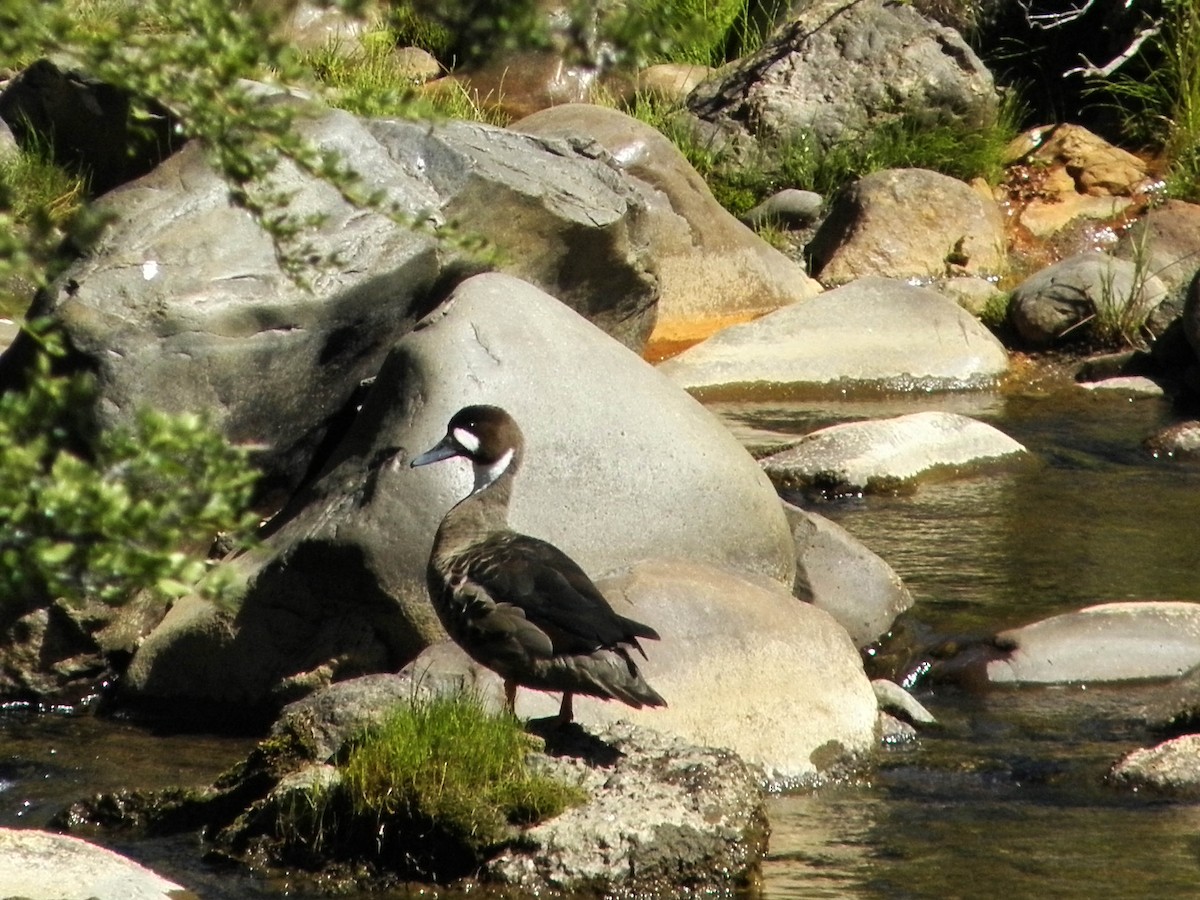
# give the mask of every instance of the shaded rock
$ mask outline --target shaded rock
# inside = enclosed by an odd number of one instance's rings
[[[989,71],[957,32],[928,20],[910,6],[871,0],[847,4],[844,0],[820,0],[806,5],[796,18],[776,32],[758,51],[730,65],[694,91],[688,101],[689,108],[701,118],[759,137],[786,137],[798,132],[811,133],[823,148],[855,136],[907,112],[931,122],[955,120],[978,126],[994,120],[998,97]]]
[[[9,81],[0,95],[0,115],[22,148],[49,148],[56,163],[88,176],[90,193],[98,195],[148,172],[184,143],[177,133],[175,117],[157,101],[132,96],[129,92],[77,71],[64,71],[48,59],[40,59]]]
[[[1200,799],[1200,734],[1192,734],[1169,740],[1153,747],[1134,750],[1113,765],[1106,777],[1107,782],[1113,786],[1138,792],[1142,791],[1179,799]]]
[[[901,279],[932,279],[954,274],[994,276],[1007,270],[1005,223],[997,203],[959,180],[924,169],[889,169],[866,175],[838,196],[807,249],[815,276],[825,285],[842,284],[863,276],[876,275]]]
[[[795,446],[760,461],[776,486],[785,489],[815,488],[834,491],[889,490],[927,476],[932,472],[950,473],[1026,452],[1021,444],[991,426],[959,414],[929,411],[887,419],[838,424],[808,434]]]
[[[1178,200],[1170,199],[1152,207],[1136,220],[1122,235],[1114,251],[1115,255],[1140,265],[1147,273],[1157,278],[1172,292],[1180,291],[1192,282],[1200,268],[1200,204],[1188,203]]]
[[[997,634],[996,644],[1009,649],[1006,657],[986,663],[987,679],[994,683],[1061,683],[1163,678],[1174,678],[1200,664],[1200,604],[1162,601],[1104,603]]]
[[[1008,356],[1002,344],[971,315],[936,292],[884,278],[864,278],[752,322],[728,328],[660,365],[658,369],[678,384],[705,397],[734,396],[748,392],[787,391],[791,397],[804,387],[815,391],[856,387],[893,390],[974,388],[992,384],[1008,367]]]
[[[144,405],[170,412],[205,410],[231,440],[261,446],[258,461],[275,483],[293,487],[305,474],[353,400],[361,382],[377,372],[387,351],[462,270],[478,266],[410,227],[347,205],[335,189],[284,163],[275,173],[278,190],[293,191],[292,211],[299,216],[320,212],[326,219],[309,237],[317,254],[338,256],[338,266],[312,275],[310,290],[291,281],[281,269],[274,245],[246,212],[230,203],[227,186],[210,168],[199,145],[177,154],[149,175],[103,198],[99,210],[116,217],[97,246],[56,281],[31,312],[60,322],[79,362],[98,372],[98,412],[105,426],[127,422]],[[611,163],[559,141],[548,141],[478,124],[362,121],[336,110],[302,123],[299,131],[318,148],[340,152],[363,177],[364,189],[378,190],[401,211],[422,219],[467,221],[472,232],[491,238],[514,272],[553,287],[558,297],[639,350],[652,327],[657,284],[641,227],[645,210],[642,196]],[[0,383],[18,378],[32,343],[19,339],[0,365]]]
[[[195,896],[179,885],[119,854],[78,838],[31,829],[0,828],[0,896],[30,900],[184,900]]]
[[[795,577],[795,551],[777,496],[761,469],[711,414],[633,354],[548,295],[512,277],[488,273],[465,281],[445,304],[396,344],[353,426],[324,472],[274,523],[274,533],[256,554],[237,563],[249,584],[236,619],[194,599],[179,604],[141,646],[131,664],[125,686],[141,698],[235,700],[241,707],[302,692],[331,679],[399,667],[444,635],[426,596],[425,569],[433,534],[444,513],[471,490],[470,468],[456,464],[412,470],[407,459],[439,440],[451,415],[465,404],[487,402],[507,407],[525,431],[528,453],[512,500],[511,525],[560,546],[595,577],[625,567],[633,560],[662,555],[688,558],[770,578],[790,587]]]
[[[744,321],[818,294],[820,288],[798,265],[760,239],[719,205],[701,178],[674,145],[657,130],[622,113],[598,106],[577,104],[551,108],[513,124],[514,130],[546,137],[593,139],[601,145],[627,174],[643,185],[648,209],[646,237],[660,283],[652,345],[697,341],[730,323]]]
[[[783,228],[803,228],[815,222],[823,209],[824,201],[821,195],[812,191],[789,188],[775,193],[747,212],[743,218],[747,225],[753,228],[772,226]]]
[[[797,551],[797,576],[796,595],[831,614],[847,631],[856,646],[862,647],[881,637],[890,629],[897,616],[913,605],[913,597],[892,568],[839,525],[820,515],[785,502],[784,510],[788,517]]]
[[[557,891],[671,897],[711,892],[724,893],[756,882],[769,831],[763,800],[751,771],[734,753],[696,746],[621,722],[590,732],[608,752],[616,751],[615,763],[601,766],[584,752],[580,760],[569,736],[548,735],[547,752],[553,754],[553,768],[568,778],[584,775],[583,785],[593,794],[590,802],[522,833],[520,843],[485,866],[486,879],[519,889],[531,897]]]
[[[1173,424],[1146,439],[1143,446],[1153,455],[1184,459],[1189,459],[1200,456],[1200,421],[1193,420]]]
[[[1033,347],[1044,347],[1087,336],[1088,329],[1080,327],[1093,316],[1116,317],[1124,307],[1132,306],[1131,319],[1151,317],[1155,309],[1166,298],[1166,286],[1154,276],[1148,275],[1131,262],[1095,252],[1085,252],[1070,257],[1033,274],[1014,289],[1009,304],[1009,318],[1023,340]]]

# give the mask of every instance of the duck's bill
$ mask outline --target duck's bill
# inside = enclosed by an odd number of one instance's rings
[[[410,463],[410,467],[422,466],[459,455],[459,449],[448,436],[439,443],[427,451],[414,458]]]

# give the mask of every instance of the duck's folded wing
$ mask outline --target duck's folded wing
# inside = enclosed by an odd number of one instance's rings
[[[551,544],[525,535],[510,533],[496,538],[480,549],[480,564],[474,568],[473,578],[495,602],[508,604],[520,610],[526,620],[546,634],[557,654],[591,653],[602,648],[615,648],[623,644],[637,646],[637,637],[657,639],[659,635],[651,628],[616,614],[595,585],[575,562]]]

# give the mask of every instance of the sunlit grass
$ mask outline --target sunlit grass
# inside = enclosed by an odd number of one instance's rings
[[[379,864],[438,877],[469,870],[514,836],[516,827],[538,823],[587,800],[582,788],[531,770],[526,760],[534,742],[513,716],[488,714],[474,695],[462,694],[419,701],[398,708],[380,724],[352,742],[338,764],[339,778],[326,789],[317,791],[312,804],[301,806],[281,830],[293,845],[323,847],[337,855],[375,859]]]

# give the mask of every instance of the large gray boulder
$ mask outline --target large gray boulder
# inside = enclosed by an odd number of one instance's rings
[[[508,408],[524,430],[528,449],[510,513],[513,527],[557,544],[596,578],[653,555],[687,559],[767,578],[790,589],[796,573],[790,532],[771,484],[750,456],[711,414],[635,355],[545,293],[511,276],[490,273],[464,281],[447,302],[396,344],[353,426],[319,479],[281,516],[263,549],[239,564],[249,584],[236,620],[195,599],[179,604],[139,648],[126,683],[143,698],[202,697],[260,703],[279,690],[301,690],[314,681],[401,665],[443,634],[426,596],[425,567],[434,532],[443,514],[471,489],[470,467],[451,462],[414,470],[406,462],[441,438],[451,414],[469,403],[489,402]]]
[[[888,169],[866,175],[839,195],[807,248],[815,276],[827,287],[871,275],[927,281],[951,275],[994,277],[1007,270],[1005,219],[997,203],[960,180],[924,169]]]
[[[660,282],[655,329],[650,339],[652,346],[695,342],[734,322],[745,321],[816,295],[822,289],[801,267],[765,242],[723,208],[681,152],[656,129],[618,111],[590,104],[567,104],[546,109],[513,124],[515,130],[544,137],[593,139],[599,143],[634,181],[643,186],[647,196],[648,232]]]
[[[735,396],[748,392],[841,390],[848,387],[900,389],[960,389],[990,385],[1007,370],[1008,355],[1001,343],[974,317],[935,291],[880,277],[863,278],[747,324],[732,326],[660,365],[660,371],[684,387],[703,396]]]
[[[290,211],[300,217],[319,213],[324,221],[305,237],[316,255],[337,258],[337,265],[313,272],[304,286],[286,276],[272,241],[245,210],[230,202],[229,191],[196,144],[181,151],[145,177],[108,194],[97,207],[113,219],[96,246],[57,280],[30,312],[59,321],[78,361],[97,372],[100,424],[127,423],[141,406],[170,411],[206,411],[231,440],[256,445],[270,481],[293,487],[311,466],[314,454],[363,381],[376,373],[390,347],[440,296],[444,284],[481,265],[424,229],[349,205],[336,189],[284,162],[273,175],[273,187],[292,195]],[[435,227],[455,221],[460,234],[487,238],[508,270],[545,288],[638,351],[653,326],[658,285],[644,228],[646,200],[611,160],[568,144],[467,122],[362,121],[344,112],[325,110],[297,127],[318,150],[335,152],[405,218]],[[19,340],[0,365],[0,384],[18,378],[33,343]]]
[[[958,33],[923,17],[913,6],[873,0],[815,0],[754,53],[725,68],[691,93],[687,106],[701,118],[756,137],[810,134],[823,148],[861,134],[870,127],[908,113],[925,117],[928,121],[958,120],[975,127],[994,120],[999,100],[990,72]]]

